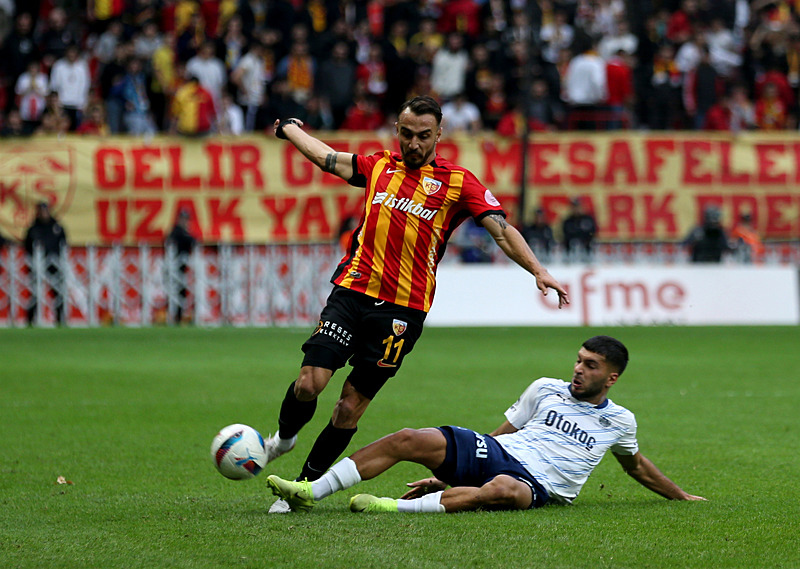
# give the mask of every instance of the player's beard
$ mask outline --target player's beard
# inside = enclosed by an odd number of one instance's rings
[[[419,169],[427,163],[430,156],[435,151],[435,147],[427,154],[417,151],[412,152],[407,150],[402,153],[403,162],[408,169]]]
[[[601,393],[603,389],[603,385],[594,386],[586,385],[585,380],[581,380],[580,388],[581,390],[580,392],[576,392],[574,388],[574,383],[570,390],[573,397],[581,401],[586,401],[595,397]]]

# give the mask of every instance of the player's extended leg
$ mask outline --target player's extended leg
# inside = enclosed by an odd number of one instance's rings
[[[430,469],[438,468],[446,458],[447,441],[439,430],[431,428],[418,430],[404,429],[378,440],[339,462],[315,482],[301,481],[287,481],[273,475],[268,477],[268,483],[274,493],[289,502],[292,508],[299,511],[309,511],[316,502],[338,491],[349,488],[363,480],[373,478],[401,461],[416,462]]]
[[[316,480],[323,475],[346,449],[357,430],[357,423],[366,410],[371,400],[356,390],[349,380],[344,383],[340,397],[334,408],[331,420],[317,438],[305,462],[298,480]]]

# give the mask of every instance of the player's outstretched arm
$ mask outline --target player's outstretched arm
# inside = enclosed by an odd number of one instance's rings
[[[559,295],[559,308],[570,303],[567,292],[539,261],[518,230],[508,223],[502,215],[492,214],[483,218],[481,222],[498,245],[508,257],[530,273],[536,278],[537,287],[546,296],[550,288],[554,289]]]
[[[629,475],[645,487],[656,493],[666,498],[674,500],[706,500],[704,497],[688,494],[667,477],[648,459],[638,452],[633,455],[622,455],[614,454],[615,458],[619,461],[625,471]]]
[[[346,152],[338,152],[325,143],[302,130],[303,122],[298,119],[291,118],[283,120],[276,120],[273,126],[276,136],[288,140],[308,159],[322,170],[333,174],[347,181],[353,177],[353,154]]]

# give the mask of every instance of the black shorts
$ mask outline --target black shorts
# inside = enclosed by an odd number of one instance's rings
[[[413,348],[422,331],[426,312],[401,306],[341,287],[336,286],[329,296],[320,316],[319,324],[302,348],[305,354],[303,366],[321,367],[335,371],[343,367],[348,360],[353,369],[348,378],[352,385],[367,398],[372,399],[386,382],[397,373],[405,357]]]
[[[446,457],[441,466],[432,472],[435,477],[452,486],[461,486],[480,487],[502,474],[510,476],[526,484],[531,490],[532,500],[530,508],[542,507],[548,501],[549,495],[545,488],[528,472],[520,462],[513,457],[490,435],[483,435],[471,430],[454,426],[438,427],[447,440]]]

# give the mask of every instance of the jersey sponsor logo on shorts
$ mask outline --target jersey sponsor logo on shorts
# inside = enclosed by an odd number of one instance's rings
[[[395,335],[399,336],[403,334],[407,328],[407,322],[397,319],[393,319],[392,329]]]
[[[422,185],[424,190],[427,195],[432,195],[439,191],[442,185],[442,182],[428,177],[424,177],[422,181]]]
[[[345,328],[332,321],[324,321],[320,320],[318,325],[312,334],[312,336],[319,334],[327,336],[335,340],[345,346],[349,346],[353,334]]]
[[[595,438],[591,436],[577,424],[577,421],[572,421],[565,419],[563,415],[558,413],[554,410],[550,410],[547,415],[544,421],[545,425],[555,427],[556,430],[560,431],[566,435],[573,438],[585,446],[586,450],[592,450],[596,442]]]
[[[414,215],[426,220],[432,220],[438,210],[423,207],[423,204],[414,201],[408,198],[403,198],[397,199],[396,195],[385,192],[378,192],[372,200],[372,204],[381,204],[389,208]]]
[[[480,459],[484,459],[488,458],[488,447],[485,438],[481,435],[475,432],[476,442],[476,449],[475,454],[476,458]]]

